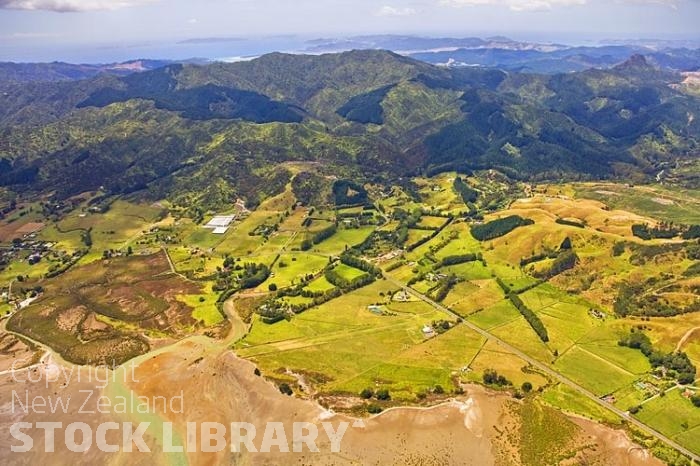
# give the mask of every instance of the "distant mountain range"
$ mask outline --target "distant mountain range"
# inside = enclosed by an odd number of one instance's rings
[[[676,160],[697,156],[700,136],[700,100],[684,83],[684,75],[656,68],[640,54],[610,69],[546,75],[538,75],[472,67],[440,67],[390,52],[369,50],[323,55],[270,54],[251,61],[202,65],[176,64],[124,76],[104,74],[81,80],[50,82],[0,81],[0,186],[18,192],[41,192],[63,197],[101,188],[112,194],[130,194],[190,206],[213,207],[243,198],[252,204],[283,189],[304,164],[310,164],[309,177],[325,175],[388,183],[408,176],[454,170],[497,169],[513,178],[532,180],[621,178],[647,180]]]
[[[117,76],[125,76],[137,72],[153,70],[174,63],[170,60],[135,59],[126,62],[106,64],[75,64],[59,62],[45,63],[22,63],[0,62],[0,82],[62,81],[87,79],[102,74]],[[183,61],[181,63],[203,63],[207,60],[192,59]]]
[[[517,41],[504,37],[474,38],[436,38],[396,35],[374,35],[335,39],[318,39],[307,41],[293,53],[318,55],[328,53],[337,53],[354,50],[386,50],[432,64],[449,67],[486,67],[525,73],[551,74],[581,71],[592,68],[607,69],[622,63],[633,55],[643,55],[650,64],[662,69],[672,71],[700,71],[700,43],[693,45],[693,41],[608,41],[609,45],[593,46],[573,46],[557,43],[541,43]],[[186,60],[168,60],[136,59],[120,63],[102,64],[36,63],[16,63],[0,62],[0,82],[56,81],[84,79],[103,74],[123,76],[136,72],[151,70],[175,63],[187,63],[202,64],[219,61],[215,59],[195,58]],[[208,37],[183,40],[172,46],[196,46],[206,57],[208,48],[234,47],[238,45],[250,43],[251,39],[236,37]],[[222,61],[242,61],[254,59],[258,56],[235,55],[235,59],[227,58]],[[262,49],[274,46],[261,44]],[[279,37],[275,46],[280,46]],[[297,38],[292,44],[300,43]]]
[[[347,39],[321,39],[309,42],[308,53],[338,52],[356,49],[377,49],[388,50],[433,64],[449,66],[484,66],[521,72],[544,73],[557,73],[579,71],[591,68],[610,68],[637,54],[644,55],[649,62],[660,68],[678,71],[695,71],[700,69],[700,43],[695,48],[681,47],[691,45],[686,42],[654,41],[643,41],[596,46],[571,46],[555,43],[537,43],[516,41],[506,37],[474,38],[423,38],[411,36],[380,36],[360,36]]]

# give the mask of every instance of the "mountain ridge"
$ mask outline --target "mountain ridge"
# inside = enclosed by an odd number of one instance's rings
[[[659,167],[697,152],[700,117],[700,100],[676,87],[683,76],[655,68],[639,57],[612,69],[550,75],[534,75],[479,68],[441,68],[387,51],[353,51],[340,54],[312,55],[271,54],[249,62],[204,65],[176,64],[123,77],[99,76],[79,81],[52,83],[0,84],[4,106],[0,106],[0,156],[10,168],[0,179],[0,184],[14,190],[37,190],[67,197],[86,189],[103,189],[113,194],[138,193],[152,199],[166,198],[187,204],[206,198],[205,206],[243,197],[254,203],[281,189],[294,175],[285,162],[320,162],[320,171],[360,180],[384,182],[406,176],[452,170],[497,169],[516,179],[598,179],[611,177],[641,179],[652,176]]]

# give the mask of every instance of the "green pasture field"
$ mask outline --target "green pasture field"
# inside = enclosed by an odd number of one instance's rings
[[[700,409],[694,408],[689,400],[682,396],[681,390],[673,390],[663,397],[659,397],[644,404],[642,409],[636,415],[642,422],[646,423],[694,452],[700,452]]]
[[[367,273],[363,271],[346,265],[341,263],[337,265],[334,269],[336,273],[337,273],[343,278],[349,281],[351,281],[357,278],[361,277]],[[327,259],[324,263],[327,263]]]
[[[459,315],[466,316],[476,312],[480,312],[491,307],[500,302],[504,302],[502,290],[494,280],[490,279],[486,280],[477,280],[468,282],[477,286],[478,290],[473,290],[464,296],[461,295],[456,292],[450,293],[446,299],[450,301],[449,307]]]
[[[448,256],[459,255],[470,253],[476,253],[482,250],[481,244],[475,239],[471,235],[469,227],[467,223],[457,222],[444,229],[440,236],[447,235],[454,231],[458,233],[459,237],[451,242],[435,254],[438,259],[442,259]],[[430,244],[438,244],[434,239]]]
[[[645,402],[649,397],[650,395],[633,384],[622,388],[614,393],[615,401],[615,406],[626,411]]]
[[[408,231],[408,238],[406,242],[407,246],[408,245],[414,244],[423,239],[430,236],[432,232],[428,230],[410,229]]]
[[[504,325],[502,325],[491,330],[492,333],[532,357],[545,363],[550,363],[554,359],[553,352],[558,349],[550,343],[543,343],[526,320],[518,312],[518,318]]]
[[[410,353],[411,348],[424,343],[425,339],[422,333],[423,326],[446,316],[423,302],[397,303],[384,300],[397,290],[382,280],[373,284],[305,312],[287,321],[266,325],[256,319],[249,335],[237,344],[237,351],[241,356],[254,359],[266,370],[275,371],[283,367],[302,372],[307,371],[323,374],[331,379],[322,384],[323,389],[332,392],[358,392],[370,384],[383,383],[396,393],[396,397],[413,398],[417,390],[425,389],[436,384],[448,383],[452,368],[444,368],[445,359],[457,358],[461,362],[468,359],[458,351],[451,355],[448,349],[455,345],[459,348],[478,347],[478,338],[473,334],[463,340],[460,336],[467,330],[456,328],[435,339],[449,338],[448,342],[434,350],[442,356],[435,362],[425,358],[423,352]],[[391,315],[378,316],[368,311],[368,305],[382,303]]]
[[[322,254],[337,255],[341,253],[347,248],[360,244],[374,231],[374,227],[369,226],[365,227],[355,228],[344,229],[346,228],[341,228],[332,236],[319,244],[312,247],[311,251]]]
[[[204,322],[205,326],[213,326],[223,321],[224,317],[218,309],[217,306],[217,296],[212,294],[201,294],[197,295],[185,295],[178,297],[178,299],[193,309],[192,315],[196,320]],[[202,297],[205,301],[200,301]]]
[[[431,228],[441,228],[444,224],[448,222],[448,219],[444,217],[427,216],[423,216],[418,224],[422,227]]]
[[[40,279],[44,277],[52,263],[51,259],[44,258],[39,262],[33,265],[30,265],[25,258],[21,260],[14,260],[2,270],[0,272],[0,286],[6,286],[10,281],[15,280],[15,286],[22,286],[16,280],[18,276],[29,276],[30,279]]]
[[[82,241],[81,230],[74,230],[67,232],[60,232],[55,224],[49,224],[37,235],[38,239],[45,241],[56,243],[54,249],[63,250],[69,252],[73,252],[85,247]]]
[[[269,278],[267,282],[260,286],[267,288],[267,283],[274,283],[280,288],[287,287],[296,283],[300,282],[303,277],[309,274],[316,274],[322,270],[328,263],[328,258],[311,254],[299,253],[281,255],[272,269],[272,273],[275,273],[274,277]]]
[[[468,320],[483,329],[491,331],[496,328],[518,320],[521,316],[517,309],[512,304],[509,300],[501,298],[497,303],[481,311],[475,313],[469,316]]]
[[[573,347],[557,359],[555,366],[561,373],[600,396],[613,393],[620,389],[633,383],[639,377],[579,347]]]
[[[453,188],[454,179],[456,175],[455,173],[444,173],[429,179],[417,179],[416,182],[420,188],[420,193],[423,200],[426,205],[433,206],[443,211],[450,212],[458,212],[467,209],[461,198]]]
[[[454,274],[459,277],[468,280],[489,280],[492,276],[492,272],[488,267],[484,266],[482,262],[478,261],[475,261],[444,267],[440,269],[440,273],[449,274]]]
[[[310,282],[305,288],[306,289],[313,292],[323,292],[331,290],[336,287],[334,285],[327,281],[325,277],[322,276]]]
[[[547,378],[538,373],[528,372],[524,369],[528,367],[528,364],[517,356],[504,350],[493,341],[486,341],[479,351],[468,364],[468,372],[462,373],[461,378],[468,382],[483,383],[483,373],[487,370],[492,369],[503,375],[512,383],[514,387],[519,387],[525,382],[530,382],[536,390],[546,386],[548,382]]]
[[[604,408],[563,384],[557,384],[547,388],[542,394],[541,399],[548,404],[565,412],[586,417],[595,421],[618,425],[621,423],[621,419],[610,411]]]

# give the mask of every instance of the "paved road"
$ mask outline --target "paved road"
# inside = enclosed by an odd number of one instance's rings
[[[463,324],[484,337],[495,342],[504,349],[516,355],[525,361],[553,378],[606,409],[614,413],[628,423],[637,427],[679,451],[700,464],[700,456],[688,450],[663,434],[655,430],[611,404],[602,400],[593,393],[557,372],[549,366],[535,359],[496,336],[470,322],[463,320]],[[461,319],[461,317],[446,307],[400,282],[385,275],[384,277],[391,283],[398,286],[437,309],[456,319]]]

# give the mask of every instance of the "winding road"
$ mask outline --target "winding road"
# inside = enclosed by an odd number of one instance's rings
[[[633,417],[628,413],[601,399],[580,385],[564,376],[549,366],[535,359],[496,336],[466,320],[446,307],[438,303],[408,286],[384,274],[385,279],[440,311],[455,319],[460,319],[469,328],[483,337],[493,341],[506,350],[514,354],[554,379],[572,389],[631,424],[670,446],[700,464],[700,456],[692,452],[666,436]]]

